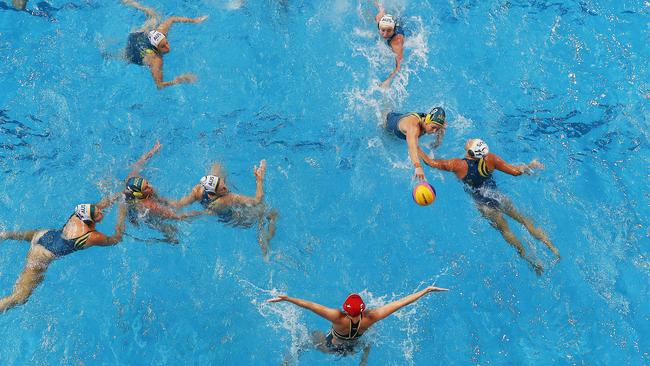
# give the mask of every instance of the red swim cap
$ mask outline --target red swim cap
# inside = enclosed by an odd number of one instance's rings
[[[342,308],[345,313],[353,317],[359,316],[365,309],[365,304],[361,298],[358,294],[350,294],[343,304]]]

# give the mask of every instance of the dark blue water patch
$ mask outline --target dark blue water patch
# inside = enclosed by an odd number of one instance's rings
[[[20,121],[11,118],[8,114],[9,110],[0,110],[0,130],[1,134],[0,141],[0,158],[4,158],[8,157],[17,160],[31,160],[36,157],[31,151],[31,147],[40,144],[39,139],[48,139],[51,135],[50,130],[39,131]],[[32,116],[27,117],[38,124],[43,122]]]
[[[551,113],[548,109],[518,110],[521,114],[514,115],[510,114],[506,115],[506,119],[517,119],[526,118],[532,123],[533,127],[532,136],[538,136],[539,134],[552,135],[563,135],[570,138],[578,138],[584,136],[594,129],[605,126],[613,121],[618,117],[623,106],[619,104],[612,105],[600,104],[595,107],[601,111],[599,116],[590,121],[583,120],[588,118],[581,110],[572,110],[561,116],[540,117],[539,114]],[[579,119],[584,121],[575,121]]]
[[[46,2],[42,1],[35,4],[33,8],[29,8],[30,2],[27,3],[27,8],[23,10],[16,9],[11,5],[7,4],[6,2],[2,1],[0,4],[0,9],[13,11],[20,12],[24,12],[30,15],[34,16],[47,18],[50,22],[55,22],[58,20],[54,16],[59,10],[68,9],[76,9],[80,7],[79,5],[72,3],[67,3],[59,7],[55,7]]]

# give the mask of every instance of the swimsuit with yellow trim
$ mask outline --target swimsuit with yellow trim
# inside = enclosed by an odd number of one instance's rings
[[[414,116],[420,119],[424,118],[426,119],[428,115],[426,113],[410,112],[403,114],[393,112],[389,112],[387,118],[386,129],[390,132],[394,133],[398,137],[402,139],[406,139],[406,135],[399,129],[399,122],[403,119],[410,116]],[[426,132],[422,131],[420,135],[421,136]]]
[[[464,160],[467,164],[468,167],[467,174],[463,180],[465,185],[465,189],[477,203],[493,207],[500,207],[500,202],[495,198],[501,195],[497,191],[496,183],[492,177],[492,173],[488,169],[486,160],[482,158],[478,160],[469,159],[465,158]]]
[[[126,59],[131,63],[139,65],[144,65],[144,60],[145,56],[151,54],[160,55],[160,53],[155,46],[151,44],[147,36],[144,32],[137,32],[129,34],[127,42],[126,51]]]
[[[57,257],[60,257],[84,249],[88,239],[95,230],[91,230],[75,238],[69,239],[63,238],[62,230],[52,230],[45,233],[39,238],[38,243],[50,251]]]

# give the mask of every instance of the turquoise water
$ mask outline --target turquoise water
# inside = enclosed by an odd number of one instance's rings
[[[94,248],[57,260],[27,304],[0,315],[0,363],[10,365],[43,364],[254,364],[278,364],[287,357],[299,357],[299,364],[359,364],[360,355],[343,358],[298,349],[308,344],[310,331],[328,329],[327,321],[289,304],[265,304],[266,299],[282,292],[337,308],[349,292],[360,292],[370,307],[379,306],[432,283],[450,289],[449,293],[433,293],[377,325],[363,337],[372,344],[369,365],[528,364],[642,365],[650,363],[648,154],[649,36],[650,4],[640,1],[499,1],[392,1],[385,6],[402,17],[409,28],[404,69],[389,91],[376,86],[390,72],[394,59],[375,31],[371,1],[146,1],[167,15],[211,16],[203,25],[175,24],[169,36],[173,51],[164,58],[166,78],[193,71],[199,82],[156,91],[148,71],[112,57],[124,46],[129,31],[145,20],[140,14],[116,1],[52,1],[44,17],[0,8],[0,78],[3,88],[0,106],[1,230],[61,227],[76,203],[94,201],[120,188],[129,166],[159,138],[164,147],[143,172],[165,197],[181,197],[218,160],[225,165],[237,192],[254,194],[252,166],[267,158],[266,201],[281,213],[268,264],[263,260],[253,231],[228,227],[207,216],[177,225],[183,236],[178,246],[135,240],[159,237],[153,230],[128,226],[124,243],[112,248]],[[432,207],[420,208],[410,200],[411,170],[404,143],[389,136],[379,127],[382,110],[426,110],[442,104],[450,124],[442,146],[433,153],[440,158],[460,157],[465,139],[480,136],[507,161],[526,162],[536,157],[547,165],[543,173],[530,177],[496,176],[500,189],[547,231],[563,255],[556,264],[546,249],[512,222],[514,231],[541,260],[547,271],[538,278],[485,220],[451,174],[425,170],[439,197]],[[0,242],[0,290],[8,294],[24,264],[26,243]],[[114,211],[99,230],[112,233]]]

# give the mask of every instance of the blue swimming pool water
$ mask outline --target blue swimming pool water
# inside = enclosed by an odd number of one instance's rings
[[[451,289],[448,293],[433,293],[374,327],[364,338],[372,344],[369,365],[527,364],[642,365],[650,363],[648,199],[649,4],[641,1],[393,1],[385,4],[408,25],[405,68],[391,88],[383,93],[376,85],[389,74],[394,59],[375,33],[371,1],[146,1],[166,15],[211,16],[203,25],[176,24],[169,35],[173,52],[164,58],[167,78],[192,70],[199,83],[156,91],[146,70],[112,58],[124,45],[128,32],[145,21],[141,15],[115,1],[52,1],[44,17],[0,9],[0,79],[2,83],[0,165],[0,229],[60,228],[77,202],[93,201],[120,188],[128,166],[158,139],[165,145],[144,172],[165,197],[183,196],[217,159],[224,163],[237,190],[254,193],[253,164],[267,158],[266,201],[280,212],[277,237],[271,242],[270,262],[263,261],[253,231],[223,226],[207,216],[180,225],[182,244],[175,246],[136,240],[160,236],[149,229],[127,226],[128,237],[117,247],[85,250],[55,262],[27,304],[0,316],[0,363],[10,365],[43,364],[181,364],[274,365],[289,357],[303,364],[359,364],[360,355],[343,358],[298,350],[309,343],[310,331],[327,330],[328,324],[317,316],[286,304],[265,304],[267,298],[283,292],[337,308],[349,292],[361,292],[370,307],[382,305],[432,283]],[[426,111],[434,105],[444,105],[451,126],[435,157],[460,157],[465,139],[479,136],[508,161],[523,162],[538,157],[547,168],[533,177],[496,176],[500,187],[549,234],[563,255],[559,263],[538,243],[513,223],[514,231],[542,261],[547,271],[538,278],[479,214],[452,175],[426,170],[439,195],[433,207],[420,208],[410,200],[411,173],[404,144],[381,131],[379,117],[385,109]],[[27,244],[3,241],[0,245],[0,290],[7,295],[23,267]],[[100,229],[112,232],[114,211]]]

